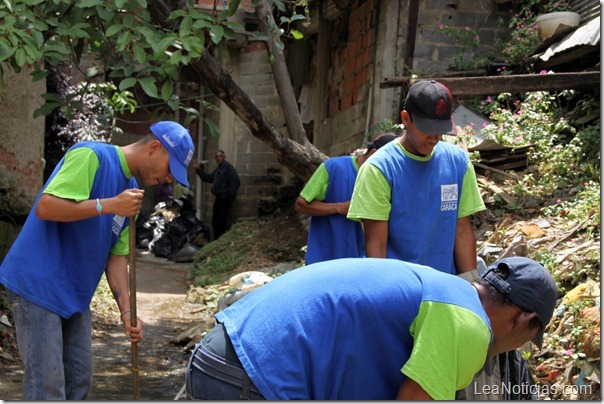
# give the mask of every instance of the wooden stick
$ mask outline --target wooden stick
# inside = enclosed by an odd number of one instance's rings
[[[136,295],[136,241],[135,216],[129,218],[129,284],[130,310],[131,326],[136,328],[137,324]],[[140,400],[139,389],[139,382],[138,355],[137,342],[131,342],[131,361],[133,381],[133,400]]]

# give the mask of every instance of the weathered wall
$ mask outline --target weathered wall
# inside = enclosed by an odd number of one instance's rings
[[[0,175],[5,179],[16,178],[16,194],[24,193],[28,200],[33,202],[42,185],[43,176],[44,126],[45,122],[43,117],[33,118],[33,112],[42,105],[43,100],[41,96],[45,91],[45,80],[32,82],[29,69],[25,68],[20,74],[16,74],[5,67],[4,74],[5,90],[0,95]]]
[[[408,45],[409,7],[410,0],[327,0],[320,5],[321,16],[317,54],[317,106],[315,116],[314,144],[325,153],[332,156],[348,153],[360,146],[364,134],[380,122],[388,120],[398,124],[402,98],[405,94],[402,88],[380,89],[380,82],[389,77],[416,75],[420,77],[460,74],[454,62],[454,56],[462,51],[464,44],[456,37],[448,37],[441,32],[441,28],[453,28],[463,34],[468,29],[477,32],[481,45],[474,50],[466,46],[463,61],[469,63],[477,57],[486,57],[493,54],[498,27],[497,21],[500,17],[507,18],[506,6],[490,0],[420,0],[413,59],[411,66],[405,66],[405,51]]]
[[[318,80],[328,80],[323,94],[317,94],[317,102],[324,103],[321,108],[322,116],[316,117],[314,144],[322,151],[331,156],[348,153],[361,145],[362,138],[360,134],[364,132],[368,118],[367,114],[371,98],[371,83],[375,65],[376,38],[377,32],[376,27],[378,12],[377,2],[373,0],[353,2],[348,11],[333,19],[326,34],[328,38],[319,39],[320,47],[327,47],[328,60],[319,59],[319,63],[328,63],[327,77],[317,77]],[[333,5],[328,2],[323,7],[324,16],[329,16]]]
[[[456,53],[463,49],[464,43],[456,38],[449,38],[439,32],[442,26],[458,29],[464,31],[466,27],[476,31],[481,45],[474,51],[466,47],[464,60],[469,61],[474,57],[490,55],[494,50],[494,44],[498,29],[497,19],[507,16],[506,5],[498,5],[494,0],[427,0],[420,1],[413,67],[413,72],[422,77],[446,73],[455,70],[453,59]],[[404,50],[405,38],[408,20],[404,17],[401,21],[398,40],[401,44],[400,51]],[[400,53],[397,61],[402,61],[404,55]],[[398,69],[401,73],[403,67],[399,65]],[[408,9],[408,4],[403,7]]]

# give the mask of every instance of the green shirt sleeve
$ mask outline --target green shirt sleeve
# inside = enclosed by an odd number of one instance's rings
[[[434,400],[454,400],[456,391],[470,384],[474,376],[482,367],[485,362],[491,335],[489,328],[479,316],[467,309],[458,306],[440,302],[424,301],[421,305],[418,315],[411,326],[410,331],[414,340],[413,350],[409,359],[401,370],[408,377],[417,382]]]
[[[64,162],[59,171],[47,186],[44,191],[45,194],[49,194],[59,198],[72,200],[78,202],[90,199],[90,194],[99,165],[98,157],[91,148],[81,147],[69,151],[65,156]],[[111,253],[118,255],[127,255],[129,252],[129,228],[127,225],[122,231],[118,240],[111,250]]]
[[[44,194],[49,194],[64,199],[69,199],[78,202],[89,199],[96,172],[99,166],[99,161],[97,156],[92,149],[85,147],[81,147],[69,151],[66,155],[62,166],[59,171],[44,190]]]
[[[460,198],[460,204],[458,212],[458,218],[465,217],[486,209],[479,190],[473,165],[471,161],[468,161],[468,166],[463,180],[461,197]]]
[[[323,162],[317,169],[313,174],[301,192],[300,196],[309,203],[315,200],[323,201],[326,196],[329,180],[329,174]]]
[[[380,170],[369,162],[367,162],[361,166],[356,180],[347,218],[353,220],[360,221],[363,219],[367,219],[385,221],[389,220],[391,205],[391,189],[388,182]]]

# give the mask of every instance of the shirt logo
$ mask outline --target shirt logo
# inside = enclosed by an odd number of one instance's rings
[[[115,235],[119,237],[119,235],[124,225],[125,219],[125,217],[116,215],[114,215],[112,226],[112,231]]]
[[[457,210],[458,206],[458,184],[449,184],[447,185],[441,185],[441,211],[453,211]]]

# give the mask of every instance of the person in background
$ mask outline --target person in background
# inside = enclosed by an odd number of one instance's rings
[[[448,88],[441,83],[423,80],[413,84],[409,90],[401,116],[405,131],[401,137],[382,148],[361,168],[357,177],[347,218],[362,221],[365,233],[366,257],[393,258],[429,266],[446,273],[455,274],[470,272],[476,275],[476,240],[470,215],[485,209],[478,187],[473,166],[467,154],[457,146],[441,141],[442,135],[454,135],[454,124],[452,120],[452,97]]]
[[[469,384],[487,358],[518,347],[531,340],[539,345],[545,327],[550,321],[556,304],[557,290],[553,276],[540,264],[527,258],[513,257],[494,262],[480,278],[472,283],[431,268],[393,259],[353,258],[334,260],[301,267],[278,277],[247,295],[215,315],[218,323],[194,349],[187,368],[185,380],[187,394],[194,399],[222,400],[247,399],[290,400],[418,400],[422,399],[453,400],[457,391]]]
[[[350,204],[350,200],[359,168],[379,149],[396,138],[394,134],[383,134],[371,142],[364,141],[369,146],[363,154],[332,157],[322,163],[314,173],[301,192],[295,203],[295,208],[297,212],[311,216],[310,226],[307,244],[306,265],[328,260],[340,258],[356,258],[365,256],[364,238],[362,225],[358,222],[346,218]]]
[[[188,186],[186,169],[193,155],[193,143],[188,131],[176,122],[164,121],[151,125],[149,134],[137,142],[121,147],[104,143],[86,142],[75,145],[67,151],[40,192],[22,229],[0,267],[0,282],[5,286],[15,323],[19,352],[25,368],[23,379],[23,400],[85,400],[89,392],[93,374],[92,329],[90,302],[104,272],[120,312],[120,316],[128,341],[139,343],[143,337],[143,322],[138,318],[136,328],[131,327],[127,258],[129,251],[129,220],[140,212],[144,191],[139,189],[135,176],[140,178],[146,187],[176,180]]]
[[[211,191],[215,198],[213,209],[212,224],[214,241],[227,231],[228,214],[235,200],[240,184],[240,180],[236,170],[226,159],[225,151],[221,150],[217,150],[215,156],[215,160],[218,166],[212,173],[206,173],[202,167],[203,163],[200,163],[195,169],[201,180],[212,184]]]

